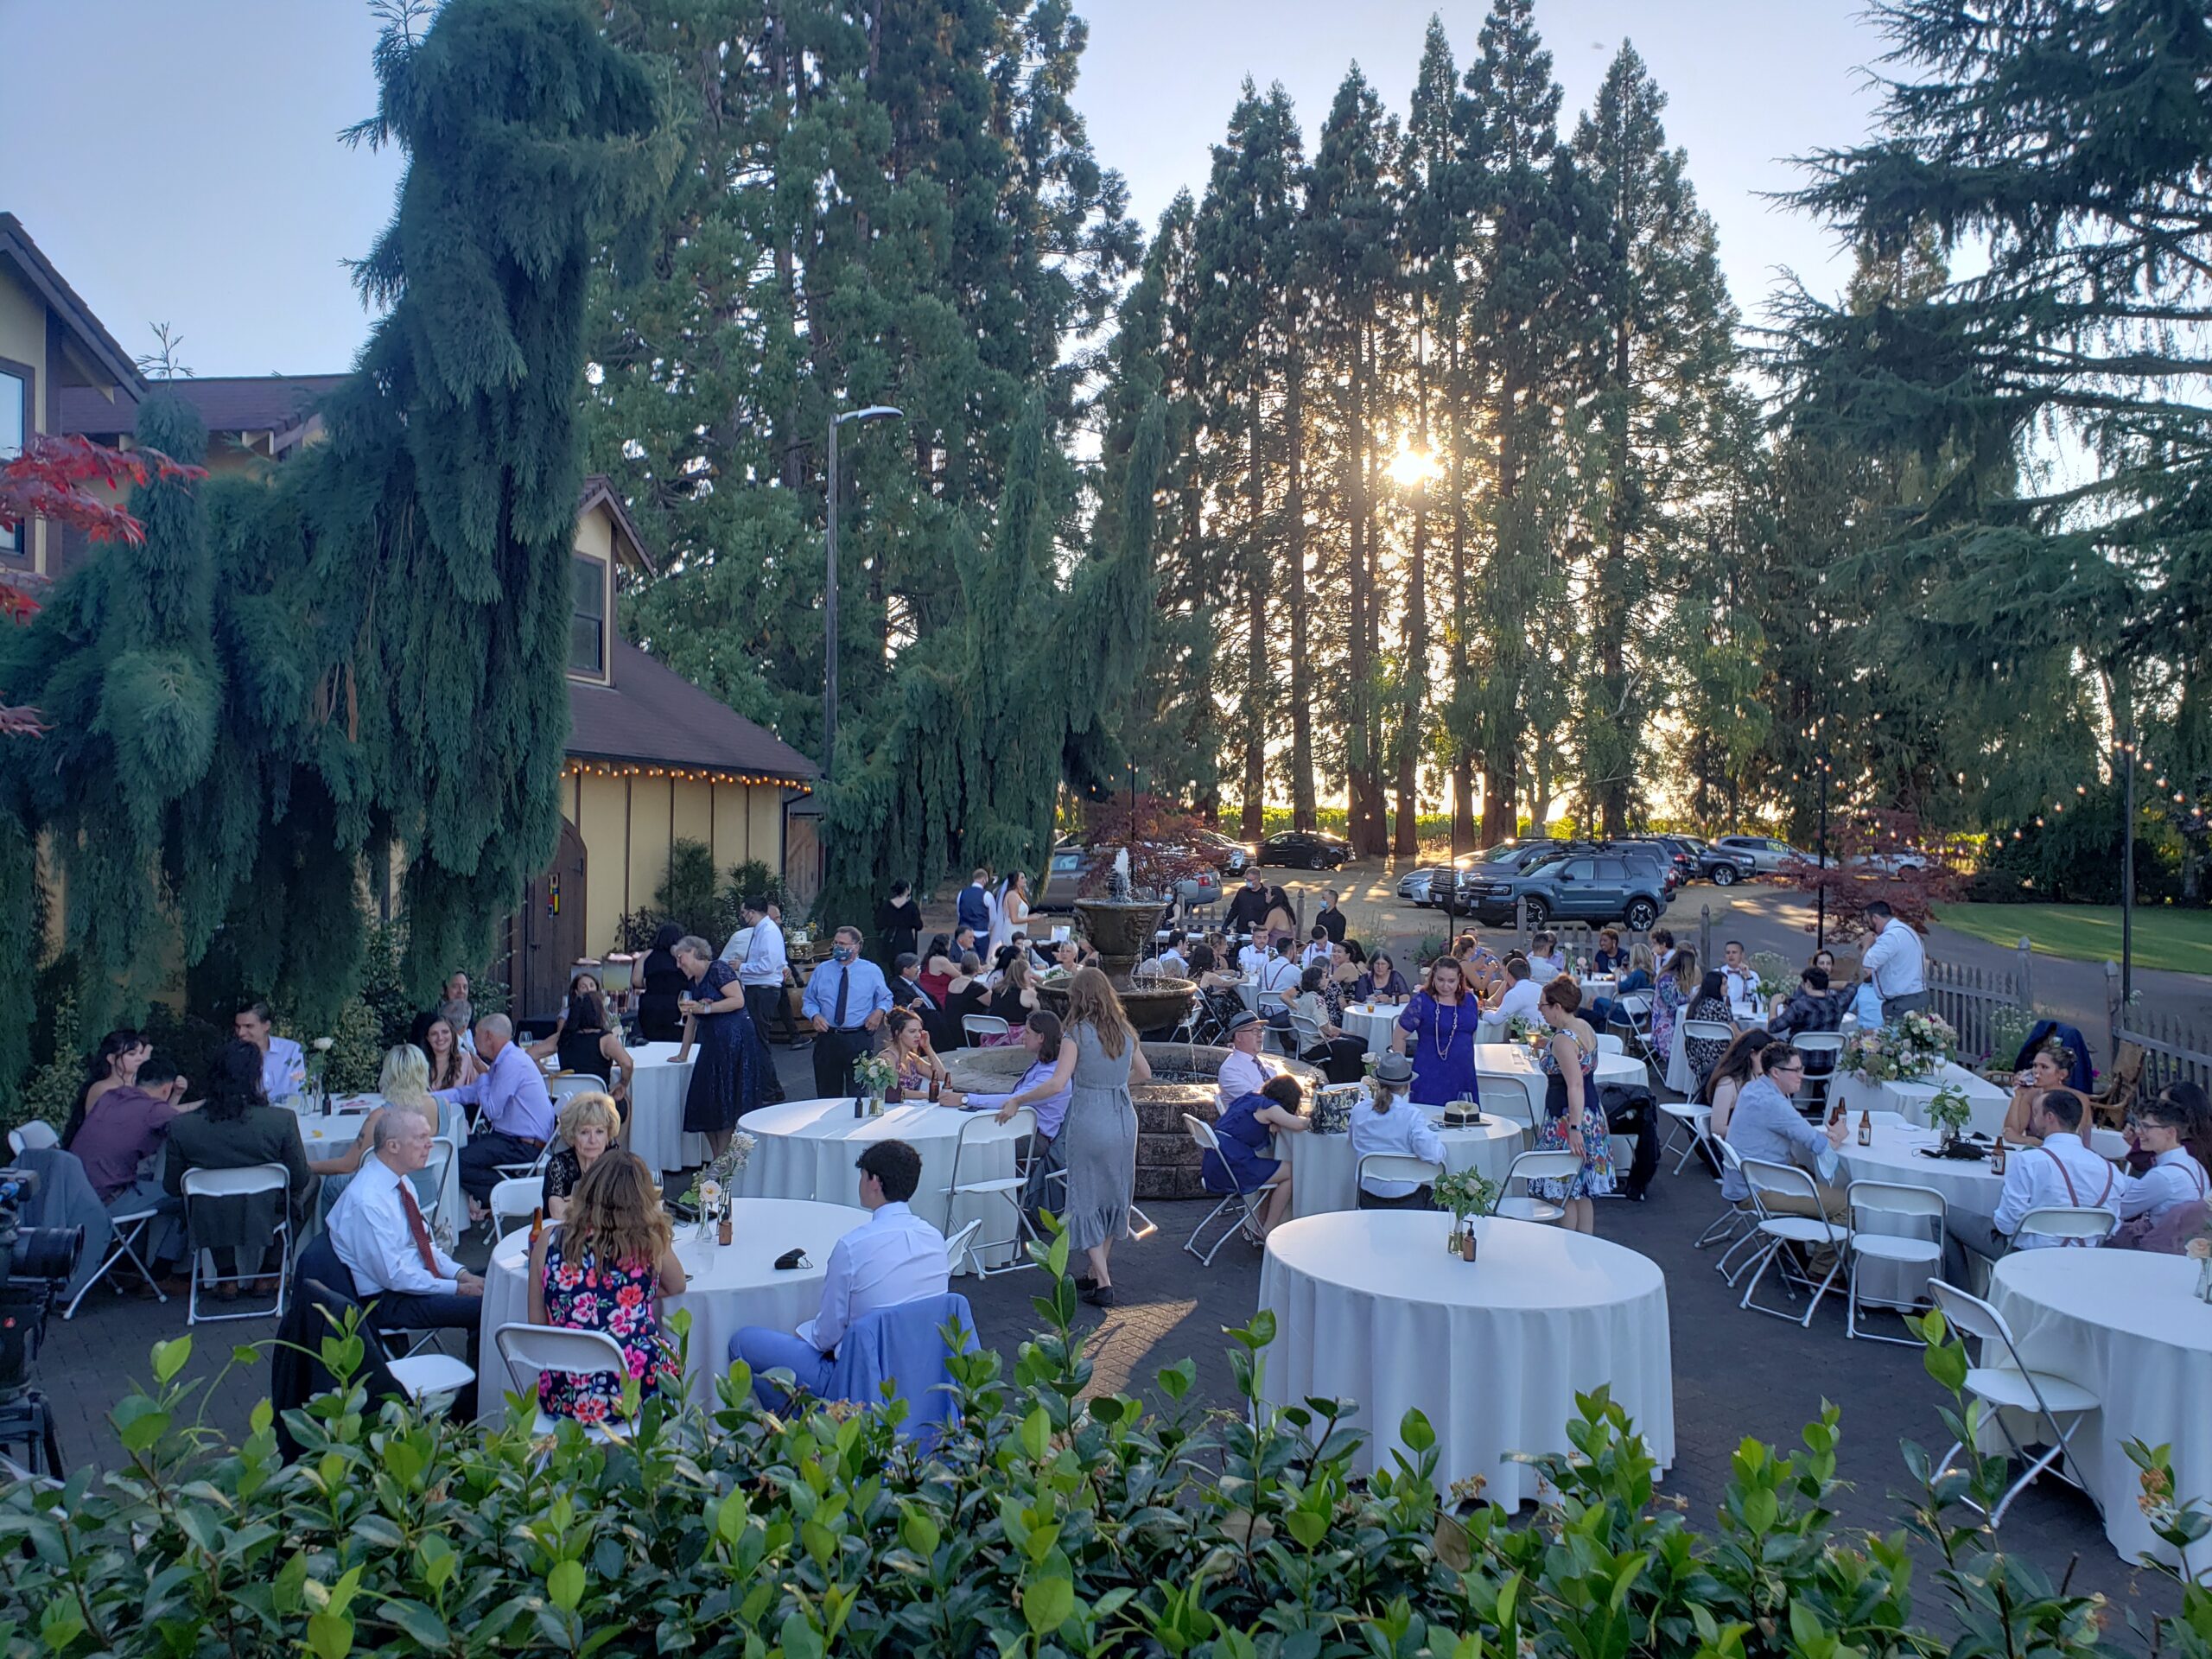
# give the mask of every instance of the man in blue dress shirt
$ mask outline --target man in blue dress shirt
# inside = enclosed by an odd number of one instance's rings
[[[805,988],[801,1009],[817,1035],[812,1052],[817,1096],[835,1099],[851,1093],[852,1063],[866,1050],[894,1004],[880,967],[861,957],[861,936],[857,927],[840,927],[834,937],[831,961],[814,969]]]

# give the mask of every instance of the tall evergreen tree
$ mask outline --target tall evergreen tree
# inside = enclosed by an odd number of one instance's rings
[[[365,294],[386,308],[352,377],[325,409],[331,435],[264,485],[155,486],[139,504],[155,532],[136,556],[88,560],[34,625],[5,643],[0,682],[70,717],[68,775],[19,750],[4,754],[16,850],[44,829],[71,903],[66,934],[91,1001],[144,988],[143,950],[181,939],[188,964],[207,949],[218,920],[234,973],[320,1024],[352,990],[363,931],[363,885],[402,862],[410,988],[426,995],[455,962],[480,960],[491,930],[551,852],[558,823],[572,540],[582,470],[575,415],[583,378],[583,294],[592,252],[650,207],[663,181],[652,167],[658,110],[650,78],[570,0],[450,0],[425,35],[397,21],[379,42],[380,107],[358,134],[402,146],[410,162],[394,219],[358,272]],[[147,433],[188,448],[189,419],[156,398],[144,412]],[[28,1005],[29,952],[10,953],[18,1004]]]

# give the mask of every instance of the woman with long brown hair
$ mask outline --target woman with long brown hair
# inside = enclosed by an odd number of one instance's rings
[[[575,1188],[563,1226],[543,1230],[531,1249],[527,1309],[531,1322],[603,1332],[622,1347],[628,1375],[640,1382],[644,1398],[667,1388],[680,1392],[681,1378],[676,1357],[661,1335],[657,1312],[660,1297],[683,1292],[689,1280],[674,1249],[671,1227],[642,1160],[629,1153],[611,1149],[591,1162]],[[608,1376],[546,1371],[539,1378],[539,1404],[547,1414],[590,1423],[604,1423],[620,1408],[621,1386]]]
[[[410,1042],[424,1054],[428,1068],[428,1087],[433,1091],[457,1088],[474,1081],[482,1071],[473,1055],[461,1044],[461,1033],[444,1014],[431,1013],[418,1016]]]
[[[1416,1104],[1441,1106],[1459,1099],[1479,1101],[1474,1050],[1482,1010],[1468,987],[1463,963],[1447,954],[1430,962],[1421,988],[1397,1020],[1392,1036],[1391,1052],[1405,1055],[1410,1046],[1413,1071],[1412,1098]]]
[[[1064,1221],[1071,1249],[1084,1251],[1091,1273],[1080,1281],[1084,1300],[1102,1308],[1115,1306],[1109,1257],[1113,1242],[1127,1235],[1134,1191],[1137,1124],[1129,1084],[1150,1079],[1150,1066],[1108,976],[1096,968],[1084,968],[1071,976],[1061,1056],[1051,1076],[1014,1095],[1007,1108],[1033,1107],[1063,1089],[1070,1092],[1066,1119],[1059,1138],[1068,1171]]]

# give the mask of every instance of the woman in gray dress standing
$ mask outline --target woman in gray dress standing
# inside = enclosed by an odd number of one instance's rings
[[[1071,1248],[1085,1251],[1090,1273],[1079,1281],[1084,1300],[1102,1308],[1116,1305],[1109,1262],[1112,1243],[1127,1235],[1134,1192],[1137,1121],[1129,1093],[1130,1084],[1149,1080],[1151,1070],[1111,983],[1100,969],[1085,967],[1071,976],[1065,1025],[1066,1035],[1052,1076],[1012,1096],[1005,1104],[1014,1109],[1033,1105],[1065,1090],[1071,1093],[1061,1138],[1067,1169],[1065,1226]]]

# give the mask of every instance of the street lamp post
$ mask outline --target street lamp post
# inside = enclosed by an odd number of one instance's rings
[[[830,425],[827,457],[826,568],[824,606],[825,650],[824,730],[822,772],[825,780],[832,771],[836,733],[838,689],[838,556],[837,551],[839,429],[845,423],[900,417],[901,411],[894,407],[876,405],[836,415]]]

